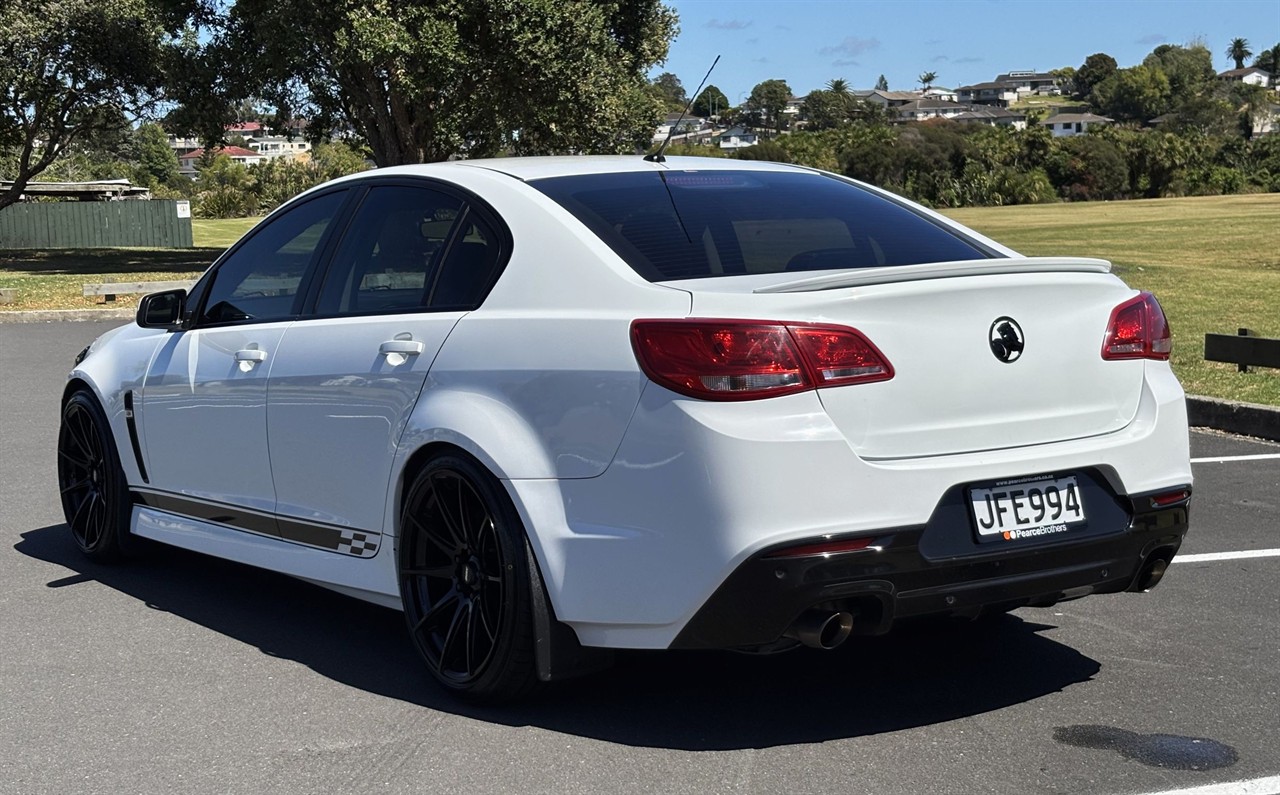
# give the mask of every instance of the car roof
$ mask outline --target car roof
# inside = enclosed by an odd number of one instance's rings
[[[595,174],[670,171],[717,171],[728,170],[739,171],[810,172],[810,169],[777,163],[706,157],[672,156],[659,163],[645,160],[639,155],[615,156],[555,156],[462,160],[439,163],[389,167],[362,173],[367,176],[408,175],[430,176],[458,168],[473,168],[493,171],[524,181],[529,181],[554,177]]]

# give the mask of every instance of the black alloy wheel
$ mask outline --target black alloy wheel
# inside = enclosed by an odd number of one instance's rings
[[[107,561],[118,558],[122,550],[122,540],[128,532],[131,515],[127,486],[106,417],[93,397],[82,391],[73,394],[64,404],[58,442],[58,481],[63,512],[76,544],[85,555],[94,560]]]
[[[431,460],[415,478],[404,502],[398,558],[402,599],[412,639],[436,679],[455,692],[490,701],[506,700],[525,693],[535,684],[529,562],[523,528],[506,492],[488,472],[468,458],[448,454]]]

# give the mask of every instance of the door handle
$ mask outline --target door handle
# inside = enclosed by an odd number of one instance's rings
[[[249,348],[236,351],[234,357],[239,370],[244,373],[252,371],[261,362],[266,360],[267,356],[266,351],[254,348]]]
[[[425,348],[424,342],[411,340],[397,340],[383,342],[379,348],[379,353],[383,355],[393,354],[416,355],[421,354]]]

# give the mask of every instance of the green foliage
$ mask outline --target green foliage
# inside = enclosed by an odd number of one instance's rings
[[[855,113],[856,101],[846,90],[843,94],[829,89],[812,91],[806,98],[801,108],[802,117],[807,121],[807,129],[814,131],[833,129],[849,122]]]
[[[778,79],[770,79],[757,84],[753,89],[746,103],[746,109],[755,117],[754,126],[770,126],[779,132],[783,127],[783,112],[791,95],[791,89],[785,81]]]
[[[924,90],[928,90],[937,79],[938,76],[936,72],[928,71],[921,74],[918,79]]]
[[[183,177],[179,174],[179,163],[176,153],[169,147],[166,133],[158,124],[148,123],[139,126],[132,134],[134,158],[133,178],[134,184],[146,185],[154,190],[161,186],[176,187],[182,184]]]
[[[257,215],[270,211],[299,193],[334,178],[363,170],[367,167],[362,153],[343,142],[317,145],[308,161],[277,157],[248,167],[235,162],[225,155],[216,155],[199,167],[199,178],[193,198],[196,216],[203,218],[233,218]]]
[[[16,185],[0,194],[0,209],[17,200],[28,180],[46,170],[73,142],[110,130],[118,130],[124,113],[139,113],[149,105],[160,85],[165,33],[154,8],[145,0],[114,0],[108,3],[91,0],[6,0],[0,19],[0,149],[9,153],[2,161]]]
[[[882,73],[878,78],[875,87],[876,90],[887,91],[889,90],[889,86],[886,78]]]
[[[702,117],[718,116],[727,112],[730,106],[728,99],[720,89],[714,85],[708,85],[698,96],[693,103],[692,112],[695,116]]]
[[[669,72],[662,72],[652,83],[655,93],[664,103],[669,112],[680,112],[688,103],[688,98],[685,89],[677,76]]]
[[[1249,48],[1247,40],[1243,38],[1235,38],[1231,42],[1225,54],[1234,61],[1236,70],[1242,68],[1246,59],[1254,54]]]
[[[207,42],[189,42],[184,61],[199,79],[185,85],[177,98],[185,107],[184,123],[216,132],[244,98],[260,97],[286,112],[297,111],[308,117],[314,134],[349,127],[364,139],[378,165],[439,161],[450,157],[583,152],[630,152],[645,144],[665,109],[644,74],[663,59],[676,29],[676,14],[658,0],[411,0],[356,3],[349,0],[242,0],[213,9],[215,33]]]
[[[1091,102],[1104,115],[1119,121],[1131,121],[1143,123],[1170,110],[1172,95],[1168,78],[1159,66],[1143,65],[1119,70],[1092,88]]]
[[[318,144],[311,150],[309,164],[315,172],[315,178],[322,182],[366,170],[369,166],[367,162],[370,156],[369,152],[363,147],[356,146],[349,142],[340,140],[331,142]]]
[[[1202,44],[1195,44],[1188,47],[1165,44],[1157,47],[1143,60],[1143,65],[1163,72],[1168,81],[1170,92],[1175,101],[1199,95],[1209,86],[1213,84],[1216,75],[1209,50]]]
[[[1072,200],[1110,200],[1124,197],[1129,185],[1128,169],[1122,150],[1114,143],[1099,135],[1083,135],[1060,139],[1059,144],[1051,154],[1046,165],[1048,175],[1063,197]]]
[[[1280,43],[1277,43],[1271,48],[1262,52],[1254,61],[1252,66],[1268,71],[1273,76],[1273,85],[1275,85],[1275,81],[1280,75]]]
[[[764,141],[755,145],[738,150],[734,155],[735,159],[754,161],[766,161],[786,163],[792,162],[788,152],[780,143],[772,141]]]
[[[1074,95],[1080,99],[1088,99],[1096,85],[1111,77],[1118,69],[1118,64],[1114,58],[1104,53],[1096,53],[1087,57],[1081,67],[1074,72]]]

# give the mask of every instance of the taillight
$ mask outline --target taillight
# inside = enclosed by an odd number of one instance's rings
[[[830,325],[734,320],[685,319],[681,320],[637,320],[632,323],[632,344],[643,371],[655,382],[684,395],[710,400],[747,400],[795,393],[816,388],[886,380],[893,377],[892,367],[876,347],[860,333],[852,328]]]
[[[1172,347],[1172,337],[1166,317],[1153,294],[1144,291],[1137,296],[1115,308],[1112,312],[1102,347],[1102,358],[1108,360],[1140,359],[1169,360]]]

